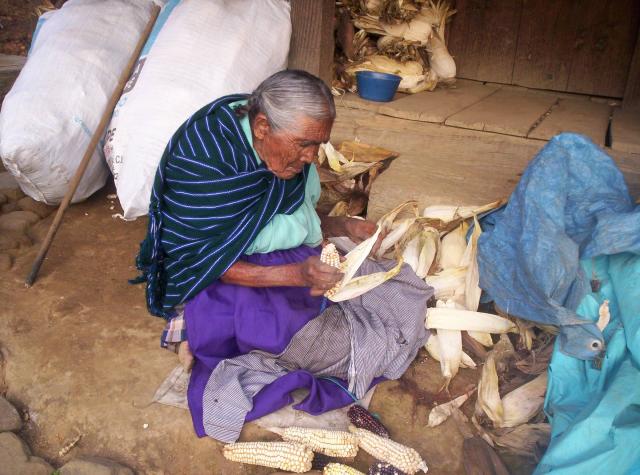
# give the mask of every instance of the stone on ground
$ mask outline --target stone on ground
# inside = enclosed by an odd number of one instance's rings
[[[26,232],[29,226],[40,220],[40,217],[36,214],[30,211],[13,211],[13,212],[0,216],[0,230],[5,231],[22,232],[22,233]]]
[[[17,202],[11,201],[1,206],[1,213],[6,214],[17,210]]]
[[[0,396],[0,432],[17,431],[21,429],[23,422],[18,412],[12,404],[3,397]]]
[[[17,206],[19,210],[32,212],[36,214],[41,218],[44,218],[50,215],[56,208],[35,200],[30,197],[24,197],[17,202]]]
[[[28,446],[15,434],[11,432],[0,433],[0,472],[13,475],[51,475],[54,471],[53,467],[42,459],[38,457],[31,456],[31,452]]]
[[[4,253],[0,253],[0,272],[2,272],[10,270],[12,266],[12,260],[10,255]],[[1,426],[1,412],[2,414],[1,403],[0,406],[0,431],[2,431]]]
[[[19,185],[13,176],[10,172],[5,171],[0,173],[0,189],[19,189]]]
[[[129,468],[110,460],[98,457],[83,457],[72,460],[59,469],[61,475],[134,475],[134,472]]]
[[[22,247],[28,247],[32,245],[32,243],[28,236],[23,233],[19,232],[11,232],[2,230],[4,231],[0,231],[0,252],[14,249]]]

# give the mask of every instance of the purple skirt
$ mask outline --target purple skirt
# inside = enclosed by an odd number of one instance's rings
[[[195,359],[188,390],[188,401],[195,431],[200,438],[206,436],[203,424],[203,395],[210,375],[220,361],[238,356],[257,350],[278,354],[283,352],[296,332],[320,313],[324,297],[311,297],[308,288],[294,287],[250,288],[216,281],[185,305],[185,314],[188,342]],[[264,388],[255,396],[252,409],[245,419],[246,423],[275,411],[293,402],[290,393],[296,389],[307,388],[310,394],[295,408],[315,415],[353,403],[352,397],[332,381],[315,378],[309,371],[297,370],[286,374]],[[320,254],[320,249],[301,246],[290,250],[244,256],[243,261],[264,266],[282,265],[303,262],[309,257]]]

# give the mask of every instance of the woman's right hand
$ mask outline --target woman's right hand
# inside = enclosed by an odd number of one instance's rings
[[[300,264],[300,272],[302,280],[304,286],[310,287],[310,292],[312,296],[320,296],[332,288],[342,279],[343,275],[338,269],[322,262],[319,256],[310,256],[307,260]]]

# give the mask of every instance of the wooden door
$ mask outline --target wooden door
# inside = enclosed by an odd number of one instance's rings
[[[456,0],[457,12],[451,23],[449,45],[458,65],[458,77],[519,85],[536,88],[613,97],[623,97],[635,46],[640,19],[640,0]]]

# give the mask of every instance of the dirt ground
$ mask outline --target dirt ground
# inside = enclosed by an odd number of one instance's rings
[[[139,242],[145,233],[146,219],[128,222],[113,218],[112,202],[106,196],[113,191],[109,186],[89,200],[71,208],[42,268],[39,278],[33,288],[25,288],[24,280],[37,250],[37,244],[16,253],[13,266],[0,281],[0,339],[4,361],[3,383],[8,399],[22,409],[30,420],[23,435],[36,453],[56,465],[81,454],[106,456],[126,464],[143,474],[264,474],[273,471],[227,462],[221,455],[221,443],[195,437],[188,412],[184,410],[150,403],[155,390],[177,363],[177,356],[158,347],[163,320],[150,316],[146,311],[142,286],[129,285],[126,280],[136,275],[133,261]],[[434,429],[426,429],[428,411],[434,402],[447,396],[437,394],[441,381],[437,364],[422,352],[401,381],[381,384],[373,399],[372,410],[378,412],[396,440],[415,447],[426,459],[433,474],[462,473],[461,461],[462,439],[452,421]],[[451,386],[451,395],[458,395],[476,381],[475,371],[462,370]],[[241,436],[245,440],[260,440],[274,437],[250,423]],[[78,446],[63,460],[56,453],[79,432],[85,434]],[[30,230],[35,242],[43,237],[52,215]],[[357,464],[364,470],[370,461],[362,455]]]

